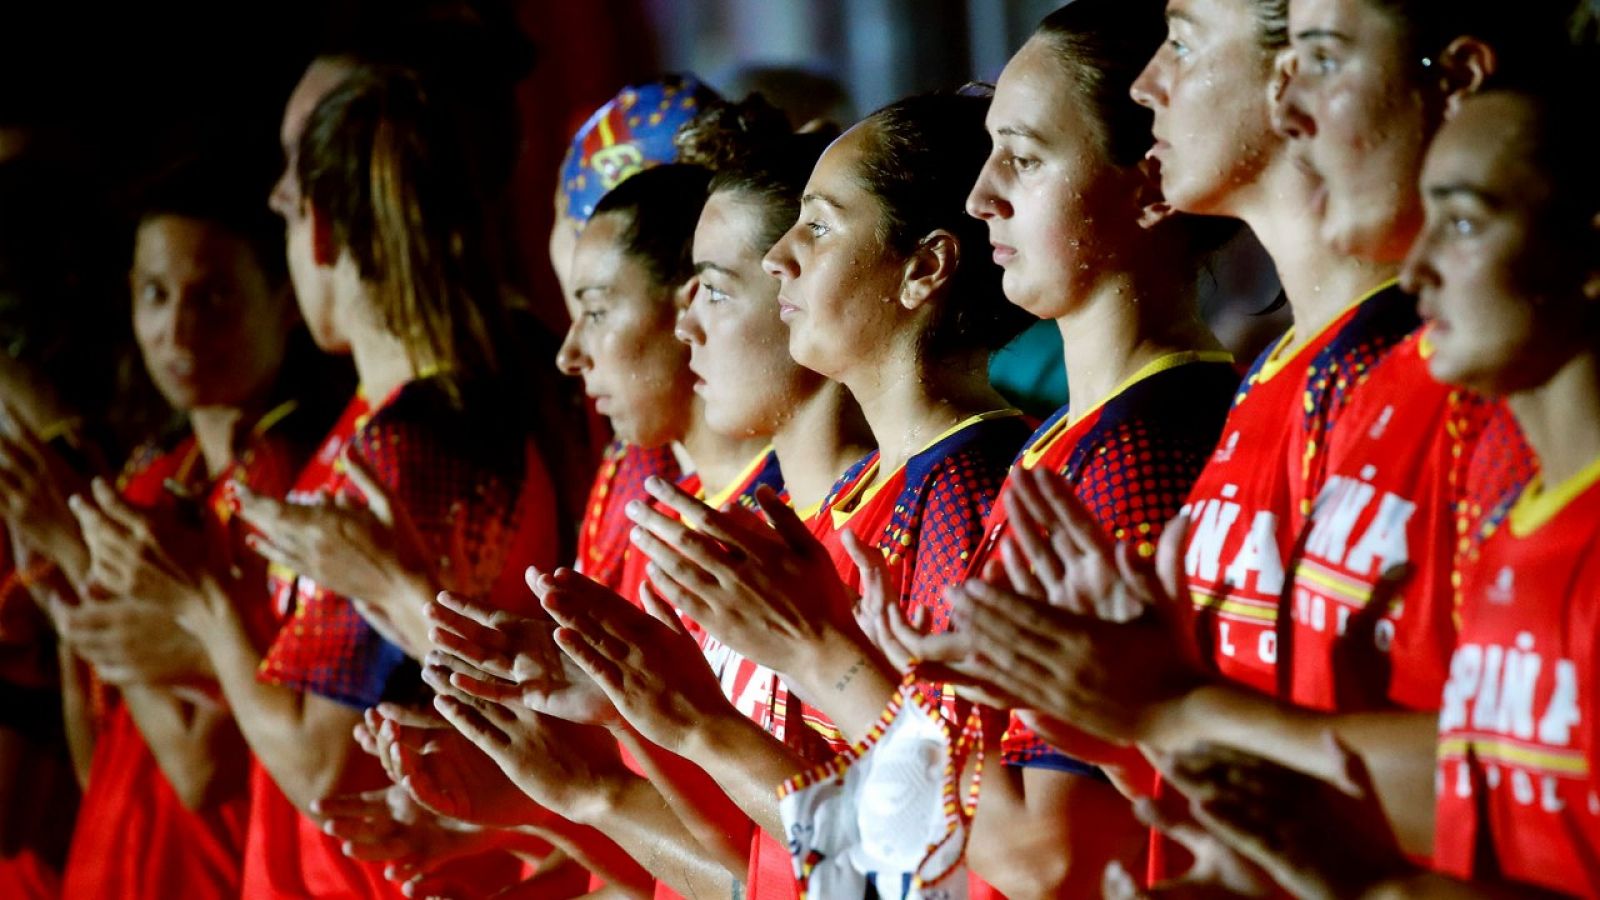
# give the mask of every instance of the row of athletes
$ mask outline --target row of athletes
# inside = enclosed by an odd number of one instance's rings
[[[243,844],[206,858],[219,895],[381,895],[399,888],[470,894],[505,885],[549,897],[571,857],[604,893],[837,897],[863,879],[1017,897],[1092,894],[1181,879],[1248,896],[1283,888],[1306,896],[1599,894],[1587,547],[1596,537],[1595,176],[1558,123],[1592,81],[1563,8],[1357,0],[1174,0],[1169,4],[1079,0],[1048,17],[987,95],[935,95],[893,103],[841,134],[794,134],[759,103],[727,106],[681,80],[625,92],[581,134],[564,180],[553,250],[574,318],[557,363],[582,382],[616,432],[580,524],[577,566],[555,570],[554,490],[527,435],[504,424],[516,401],[492,284],[472,280],[469,191],[414,78],[325,59],[308,70],[284,118],[290,168],[274,194],[301,316],[321,348],[352,354],[362,389],[302,470],[280,466],[272,387],[292,316],[264,303],[205,379],[145,344],[147,366],[194,428],[190,442],[68,502],[45,445],[14,416],[5,449],[8,526],[56,566],[30,582],[102,601],[52,604],[64,638],[121,688],[95,746],[96,764],[144,767],[140,778],[92,771],[73,858],[115,895],[195,879],[199,846]],[[1221,233],[1212,218],[1243,221],[1274,259],[1295,326],[1243,375],[1199,320],[1193,290]],[[1074,403],[1033,430],[988,385],[985,363],[1031,316],[1059,323]],[[235,727],[252,754],[244,821],[216,822],[217,741]],[[209,553],[156,512],[191,477],[214,535]],[[921,782],[880,761],[920,716],[940,733]],[[140,226],[139,249],[161,255],[206,221],[167,211]],[[145,641],[103,613],[128,596],[148,601]],[[219,687],[210,701],[172,686],[177,659]],[[672,110],[700,112],[685,128],[657,128]],[[881,832],[884,821],[912,837],[909,856]],[[244,571],[258,555],[274,563],[270,579]]]

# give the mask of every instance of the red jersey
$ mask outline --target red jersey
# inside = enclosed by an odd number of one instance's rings
[[[163,773],[127,707],[111,693],[97,724],[92,762],[63,879],[63,895],[76,898],[238,897],[250,797],[242,782],[234,794],[196,812],[185,808]],[[197,445],[190,437],[168,453],[146,458],[122,479],[121,492],[130,503],[140,507],[173,507],[175,500],[165,485],[175,483],[204,501],[199,511],[209,540],[237,566],[257,565],[257,578],[244,578],[241,583],[263,585],[264,565],[245,548],[243,523],[233,516],[226,486],[237,479],[264,496],[282,496],[303,457],[290,442],[276,440],[264,432],[286,412],[282,409],[264,418],[258,436],[224,475],[208,485]],[[264,645],[271,632],[270,603],[264,590],[242,599],[239,611],[258,647]]]
[[[949,609],[943,597],[945,587],[964,577],[983,536],[983,525],[1011,462],[1026,436],[1027,427],[1019,411],[1010,410],[971,417],[946,432],[874,486],[879,456],[875,451],[850,468],[829,493],[811,524],[849,589],[860,591],[859,575],[840,538],[846,528],[884,554],[900,587],[902,609],[924,608],[939,631],[949,627]],[[787,848],[759,830],[752,851],[747,886],[750,898],[790,898],[799,896]],[[837,752],[848,745],[829,720],[807,705],[799,704],[806,725],[825,736]]]
[[[899,584],[903,610],[924,609],[936,633],[949,627],[949,608],[943,597],[946,586],[964,578],[984,535],[983,526],[1006,474],[1029,429],[1020,412],[1008,410],[971,417],[942,434],[893,473],[879,479],[877,451],[870,454],[850,468],[829,493],[813,522],[813,532],[827,549],[848,590],[860,592],[860,575],[841,542],[842,531],[851,530],[866,545],[882,551],[891,569],[891,583]]]
[[[1504,403],[1496,403],[1491,407],[1473,451],[1458,504],[1456,521],[1457,545],[1457,561],[1452,583],[1456,589],[1454,607],[1458,617],[1466,602],[1461,589],[1462,573],[1476,564],[1482,544],[1502,526],[1515,502],[1525,489],[1538,475],[1539,465],[1516,420]]]
[[[528,609],[533,603],[521,581],[525,565],[553,566],[557,544],[553,492],[547,473],[516,418],[505,415],[498,396],[471,385],[461,387],[462,403],[455,402],[436,379],[418,379],[400,387],[383,403],[371,409],[359,392],[289,493],[290,502],[311,502],[342,493],[359,501],[341,462],[346,451],[357,454],[411,519],[427,545],[437,553],[444,588],[510,608]],[[313,693],[359,708],[421,691],[415,666],[363,619],[349,600],[294,572],[274,571],[271,582],[278,613],[287,618],[263,659],[259,675],[262,680]],[[382,880],[382,865],[357,863],[343,856],[338,841],[324,834],[313,820],[301,815],[275,786],[264,766],[257,765],[251,774],[255,795],[245,867],[245,891],[248,896],[397,896],[397,889]],[[374,786],[385,782],[375,761],[352,749],[352,763],[369,771]]]
[[[1155,360],[1128,379],[1099,404],[1074,418],[1067,407],[1057,412],[1034,433],[1016,459],[1012,470],[1045,467],[1064,476],[1101,527],[1117,542],[1133,542],[1142,557],[1152,556],[1164,525],[1177,515],[1194,481],[1212,451],[1240,379],[1229,354],[1221,352],[1181,352]],[[1014,716],[1002,744],[1005,764],[1051,768],[1083,774],[1095,770],[1052,749]],[[987,519],[983,543],[973,556],[969,574],[975,576],[994,554],[1010,527],[1004,504],[996,501]],[[1003,497],[1010,483],[1009,475],[999,493]]]
[[[1184,561],[1201,658],[1212,659],[1220,676],[1269,694],[1276,692],[1279,615],[1288,584],[1296,524],[1304,518],[1324,476],[1327,439],[1353,392],[1378,361],[1418,325],[1413,300],[1389,284],[1356,302],[1291,354],[1282,353],[1292,333],[1262,355],[1247,373],[1222,430],[1222,440],[1197,479],[1184,510],[1191,520]]]
[[[690,619],[684,618],[684,625],[697,642],[720,682],[724,693],[739,711],[783,740],[785,722],[774,710],[786,709],[787,689],[771,670],[757,665],[723,644]],[[730,484],[714,495],[706,497],[698,472],[678,477],[677,486],[683,491],[701,499],[713,508],[724,509],[737,505],[752,509],[756,508],[754,497],[758,488],[766,484],[783,495],[782,473],[776,454],[769,448],[756,456]],[[639,604],[639,588],[647,578],[648,557],[629,543],[624,554],[617,592],[631,603]],[[671,898],[679,896],[658,881],[655,896]],[[624,747],[624,762],[641,775],[642,770]],[[674,511],[650,499],[653,507],[663,514],[677,518]],[[590,881],[591,889],[599,887],[602,881],[597,876]],[[626,502],[625,498],[615,505],[619,515]],[[623,520],[631,531],[632,522],[624,516]],[[648,473],[638,478],[640,486]]]
[[[1505,879],[1587,897],[1600,896],[1600,797],[1596,692],[1600,673],[1600,459],[1566,482],[1544,493],[1532,486],[1518,499],[1505,524],[1485,540],[1476,563],[1463,573],[1465,605],[1441,709],[1434,865],[1458,878]]]
[[[621,587],[624,557],[629,547],[629,535],[634,523],[626,516],[625,509],[629,501],[649,499],[643,484],[650,476],[658,476],[669,481],[677,481],[681,476],[677,459],[670,446],[643,449],[617,440],[607,447],[601,465],[590,490],[578,536],[577,569],[590,578],[614,590]]]
[[[1499,403],[1432,380],[1428,370],[1429,347],[1420,329],[1375,367],[1330,434],[1327,475],[1307,522],[1294,573],[1290,622],[1279,634],[1280,696],[1299,706],[1331,712],[1399,707],[1422,711],[1436,711],[1454,641],[1454,590],[1452,582],[1457,545],[1457,519],[1477,441]]]

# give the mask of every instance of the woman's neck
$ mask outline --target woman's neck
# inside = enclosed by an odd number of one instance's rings
[[[418,377],[419,370],[417,362],[412,359],[400,338],[381,326],[374,315],[364,315],[360,323],[346,330],[351,356],[358,378],[368,402],[380,403],[397,389]]]
[[[1155,264],[1138,266],[1100,278],[1085,302],[1074,304],[1074,310],[1056,320],[1062,339],[1068,384],[1073,409],[1081,412],[1093,408],[1147,364],[1171,353],[1202,350],[1221,351],[1220,343],[1200,319],[1191,284],[1171,277],[1169,266]]]
[[[988,352],[976,352],[944,359],[928,359],[917,352],[911,339],[903,346],[890,350],[880,364],[842,375],[841,379],[859,405],[879,450],[879,478],[895,471],[919,451],[950,428],[973,415],[1006,408],[1010,405],[988,382]]]
[[[1395,277],[1399,266],[1342,256],[1328,249],[1321,236],[1318,220],[1307,212],[1311,205],[1308,176],[1297,168],[1284,152],[1264,170],[1249,196],[1241,200],[1236,215],[1248,225],[1273,261],[1293,317],[1293,337],[1285,349],[1292,350],[1319,333],[1358,298]]]
[[[1600,456],[1600,360],[1594,352],[1586,351],[1577,354],[1559,369],[1554,376],[1538,387],[1507,395],[1506,401],[1539,462],[1542,483],[1547,487],[1555,486],[1572,477]]]
[[[234,461],[241,433],[252,425],[257,417],[238,407],[204,407],[191,410],[188,417],[191,430],[211,478],[219,477]]]
[[[730,437],[718,434],[707,425],[701,401],[697,396],[693,402],[689,426],[682,440],[676,443],[674,449],[685,472],[692,471],[699,476],[703,495],[709,496],[722,492],[744,471],[755,457],[767,444],[766,437],[746,438]]]
[[[772,435],[772,444],[779,460],[791,505],[798,510],[808,509],[820,503],[845,469],[872,450],[872,434],[857,404],[842,384],[824,380],[820,387],[796,407],[793,413]]]

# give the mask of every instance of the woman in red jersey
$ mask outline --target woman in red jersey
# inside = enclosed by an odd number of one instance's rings
[[[317,506],[287,506],[244,495],[244,514],[259,526],[269,542],[262,550],[284,567],[322,577],[345,595],[363,599],[364,613],[390,630],[396,641],[420,658],[429,648],[420,612],[438,591],[391,516],[377,516],[370,510]],[[672,137],[682,123],[716,97],[694,79],[669,77],[658,83],[630,87],[599,109],[574,137],[557,197],[558,215],[550,244],[551,262],[563,285],[568,281],[576,237],[607,190],[646,168],[668,163],[677,157]],[[671,444],[681,424],[659,431],[647,431],[641,438],[662,443],[641,445],[619,438],[607,447],[587,495],[577,533],[577,567],[611,587],[620,584],[630,522],[622,512],[629,500],[646,497],[642,482],[653,474],[675,480],[680,477],[680,462]],[[356,61],[326,54],[308,68],[287,105],[283,131],[287,155],[293,156],[305,120],[318,101],[346,77]],[[566,345],[555,361],[566,374],[577,377],[576,332],[584,328],[584,312],[572,297],[567,297],[571,324]],[[285,175],[274,192],[273,203],[279,211],[292,209],[294,182]],[[629,120],[624,111],[640,103],[666,107],[660,120]],[[604,159],[628,159],[627,167],[606,166]],[[681,411],[676,401],[662,405],[667,412]],[[271,540],[279,536],[294,538],[281,546]],[[382,54],[393,56],[405,43]]]
[[[212,691],[184,691],[183,684],[209,682],[203,651],[194,639],[175,630],[165,604],[173,586],[126,563],[127,529],[160,528],[174,547],[187,543],[176,562],[185,568],[202,556],[226,559],[254,590],[242,589],[232,600],[250,638],[259,646],[269,640],[273,619],[264,586],[265,567],[254,565],[226,500],[227,485],[239,480],[267,493],[283,493],[315,440],[315,413],[286,394],[285,385],[300,383],[284,358],[296,317],[289,297],[278,230],[258,199],[256,187],[236,172],[195,168],[171,177],[148,198],[135,237],[131,283],[134,330],[150,377],[173,408],[186,416],[187,434],[138,452],[119,480],[117,492],[97,481],[93,497],[72,499],[91,560],[75,605],[56,605],[63,640],[94,669],[91,693],[93,756],[62,888],[66,896],[160,897],[178,892],[217,898],[238,896],[249,802],[247,755],[237,726]],[[108,625],[107,620],[142,607],[146,616]],[[64,678],[75,680],[78,662],[68,656]]]
[[[440,581],[508,604],[506,561],[548,558],[554,551],[553,524],[543,519],[551,486],[515,412],[519,408],[499,320],[498,291],[476,255],[477,214],[447,122],[430,108],[412,78],[392,72],[369,70],[355,73],[321,102],[308,122],[296,160],[298,202],[289,219],[290,270],[304,317],[318,344],[352,355],[363,387],[297,480],[292,499],[349,495],[341,461],[347,452],[374,474],[414,521],[437,563]],[[390,893],[376,868],[353,864],[303,811],[329,792],[377,782],[349,736],[362,707],[414,693],[419,685],[403,664],[403,653],[373,630],[347,599],[294,572],[274,571],[272,582],[278,615],[287,618],[263,654],[252,645],[218,578],[206,578],[176,607],[180,625],[198,636],[255,757],[254,792],[244,873],[245,893],[378,895]]]
[[[796,365],[788,354],[786,334],[776,302],[777,284],[761,270],[761,257],[794,220],[805,179],[828,139],[827,135],[791,135],[781,113],[749,103],[715,110],[679,137],[717,170],[694,240],[699,287],[678,325],[679,338],[690,345],[690,365],[709,425],[724,434],[769,436],[773,444],[765,467],[774,477],[764,481],[758,476],[707,503],[751,505],[753,486],[762,482],[784,490],[798,508],[815,507],[840,473],[867,450],[858,411],[842,387]],[[798,706],[776,675],[733,651],[690,623],[701,656],[712,668],[692,658],[672,668],[680,673],[687,664],[701,670],[733,708],[776,738],[816,753],[821,740],[798,720]],[[757,818],[776,815],[770,794],[739,797]],[[457,647],[476,664],[496,668],[481,648]],[[786,873],[787,859],[780,846],[772,857]],[[697,806],[705,807],[705,790],[722,793],[716,785],[704,785]],[[672,780],[671,773],[650,772],[657,784]],[[538,708],[561,715],[554,702],[547,700]],[[472,623],[453,619],[459,630],[473,631]],[[595,688],[580,671],[574,678]],[[748,821],[742,833],[749,848]]]
[[[970,256],[980,225],[962,214],[965,190],[955,171],[976,172],[987,149],[977,129],[986,103],[977,97],[922,97],[890,106],[835,142],[816,167],[802,199],[800,220],[767,255],[768,271],[779,275],[781,316],[789,325],[789,350],[797,362],[846,384],[861,404],[880,450],[845,474],[814,521],[818,529],[842,516],[876,545],[896,547],[895,565],[905,572],[906,593],[924,604],[936,605],[939,582],[975,544],[1001,474],[1021,437],[1016,419],[988,391],[978,359],[1015,329],[1020,315],[995,297],[997,269]],[[769,566],[749,596],[732,602],[752,617],[741,624],[740,641],[729,640],[730,617],[684,591],[677,579],[687,577],[664,539],[641,533],[638,540],[664,568],[652,571],[652,582],[701,627],[748,658],[797,679],[822,679],[829,664],[779,666],[780,653],[811,654],[789,638],[799,624],[757,598],[774,582],[840,596],[843,576],[857,573],[840,543],[825,549],[772,495],[762,505],[784,522],[782,550],[770,536],[762,555]],[[797,761],[728,707],[703,720],[708,732],[725,718],[729,735],[747,734],[751,747],[694,759],[711,769],[731,795],[749,797],[797,770]],[[864,735],[899,678],[885,663],[865,689],[839,728],[847,735]],[[661,485],[652,491],[697,528],[722,536],[730,520]],[[775,866],[777,878],[756,860],[747,888],[758,896],[786,896],[794,886],[784,860]],[[672,518],[638,507],[639,520],[675,544],[690,540],[690,532]],[[868,645],[845,608],[812,619],[823,628],[842,611],[846,640]],[[640,729],[687,751],[693,746],[656,719]],[[565,624],[578,609],[556,598],[549,606]],[[613,693],[625,712],[639,712],[640,697]],[[769,799],[760,824],[773,829]],[[744,639],[758,631],[755,654]],[[844,277],[853,258],[858,277]],[[805,577],[795,577],[795,564],[807,567]],[[846,659],[835,676],[853,667]]]
[[[118,290],[127,272],[116,272],[112,254],[100,253],[93,203],[87,203],[78,174],[26,156],[0,164],[0,343],[0,408],[16,430],[0,429],[0,693],[0,788],[6,814],[0,817],[0,894],[26,900],[56,896],[75,818],[78,789],[64,733],[57,644],[48,617],[33,594],[56,564],[41,550],[56,534],[62,543],[81,544],[81,536],[65,499],[87,483],[82,479],[120,459],[120,439],[144,434],[147,405],[134,397],[128,362],[136,349],[126,326],[126,299]],[[34,454],[45,466],[38,471],[26,464]]]
[[[1183,559],[1191,612],[1174,618],[1181,631],[1197,616],[1200,654],[1225,680],[1201,678],[1153,621],[1106,630],[1068,667],[1104,686],[1081,696],[1067,720],[1099,722],[1107,737],[1174,749],[1205,739],[1248,747],[1284,762],[1331,774],[1340,762],[1322,751],[1321,730],[1332,727],[1363,754],[1385,756],[1372,766],[1402,838],[1415,853],[1428,852],[1429,807],[1412,794],[1432,738],[1429,693],[1442,680],[1442,647],[1448,647],[1448,594],[1441,603],[1439,585],[1447,583],[1455,532],[1437,506],[1449,503],[1450,451],[1466,438],[1445,430],[1449,395],[1418,379],[1397,398],[1356,404],[1362,379],[1372,378],[1385,347],[1404,347],[1411,301],[1385,290],[1343,311],[1318,299],[1318,280],[1304,287],[1334,320],[1318,339],[1302,345],[1304,383],[1269,414],[1258,401],[1295,374],[1270,352],[1253,370],[1187,510],[1193,523]],[[1136,90],[1157,109],[1156,126],[1166,188],[1180,207],[1196,204],[1192,173],[1209,171],[1202,158],[1185,155],[1207,131],[1190,121],[1213,119],[1218,104],[1199,99],[1232,68],[1228,61],[1256,48],[1257,30],[1249,20],[1267,7],[1178,4],[1169,9],[1173,36]],[[1393,66],[1353,65],[1342,78],[1356,79],[1361,101],[1333,104],[1321,112],[1331,121],[1308,140],[1350,133],[1349,117],[1370,115],[1402,90],[1442,91],[1437,105],[1477,86],[1489,46],[1472,38],[1457,41],[1458,57],[1440,69],[1456,77],[1417,86],[1401,63],[1413,41],[1481,30],[1475,23],[1508,15],[1502,9],[1466,4],[1438,8],[1410,23],[1381,10],[1368,45],[1341,45],[1343,51],[1394,61]],[[1322,621],[1350,625],[1337,643],[1304,634],[1291,600],[1336,585],[1357,593],[1361,580],[1318,575],[1312,551],[1332,550],[1332,531],[1346,517],[1350,528],[1339,563],[1360,562],[1369,589],[1403,571],[1383,563],[1416,526],[1419,559],[1432,559],[1430,574],[1415,576],[1433,601],[1408,603],[1409,630],[1396,631],[1394,610],[1374,601],[1369,614],[1347,623],[1324,608]],[[1398,469],[1410,465],[1435,500],[1410,523],[1405,518],[1410,500],[1328,478],[1373,481],[1369,463]],[[1292,260],[1326,228],[1326,220],[1287,210],[1257,227],[1270,249],[1286,223],[1300,222],[1300,237],[1281,251]],[[1258,455],[1262,441],[1278,441],[1290,410],[1311,428],[1276,457],[1289,471],[1263,465]],[[1299,184],[1302,199],[1311,188],[1289,158],[1300,150],[1277,143],[1283,177]],[[1375,436],[1395,450],[1362,464],[1352,445]],[[1421,404],[1417,417],[1436,424],[1432,431],[1382,408],[1400,400]],[[1351,488],[1324,502],[1320,525],[1309,513],[1323,481]],[[1251,507],[1252,485],[1273,485],[1268,510]],[[1302,95],[1290,90],[1275,113],[1291,116]],[[1523,39],[1507,34],[1505,64],[1519,57]],[[1276,703],[1274,697],[1305,708],[1348,712],[1333,719]],[[1373,500],[1362,521],[1381,526],[1354,531],[1363,496]],[[1268,210],[1285,195],[1280,191],[1253,192]],[[1280,263],[1295,303],[1295,270]],[[1335,258],[1336,271],[1373,271]],[[1401,141],[1394,125],[1367,127]],[[1397,655],[1392,679],[1386,652],[1391,643]],[[1129,653],[1134,647],[1164,648],[1147,656]],[[1234,131],[1213,140],[1232,148]],[[1370,682],[1363,700],[1351,685]],[[1166,677],[1145,678],[1154,663]],[[1355,144],[1340,144],[1343,154],[1359,153]],[[1303,621],[1316,625],[1314,602]]]
[[[693,391],[685,345],[672,337],[674,321],[695,290],[692,239],[712,172],[698,165],[663,165],[631,177],[602,198],[578,242],[570,275],[574,298],[582,310],[559,358],[566,372],[581,376],[600,413],[609,416],[623,439],[641,442],[674,441],[694,465],[685,488],[717,497],[747,493],[753,483],[779,484],[777,468],[762,439],[743,430],[723,436],[708,425],[704,400]],[[709,847],[679,822],[657,786],[591,749],[586,760],[591,784],[563,782],[557,795],[540,790],[540,778],[551,778],[559,767],[551,753],[536,754],[519,767],[505,766],[524,775],[523,787],[553,809],[567,814],[613,841],[665,883],[686,893],[724,885],[743,872],[744,848]],[[617,746],[617,739],[596,727],[607,719],[556,709],[578,720],[575,725],[537,726],[539,714],[525,708],[523,740],[549,740],[552,733],[570,747]],[[607,785],[619,785],[627,801],[602,810],[573,797]],[[644,575],[642,565],[624,565],[623,581],[634,596]],[[654,765],[644,747],[627,742],[639,769]],[[447,690],[448,669],[430,667],[429,676]],[[505,748],[485,743],[490,752]]]
[[[550,244],[551,259],[572,319],[569,335],[583,325],[584,311],[567,289],[576,241],[606,192],[643,168],[674,162],[680,157],[674,138],[681,125],[716,101],[715,94],[691,76],[670,76],[657,83],[629,87],[593,114],[574,137],[563,165]],[[682,475],[670,443],[640,444],[619,437],[606,450],[591,488],[579,528],[576,565],[581,572],[612,588],[620,586],[630,524],[623,511],[629,501],[646,498],[642,483],[652,475],[675,481]],[[639,104],[667,107],[667,116],[630,117],[627,112]],[[571,353],[562,355],[564,367],[573,364]]]
[[[1594,726],[1600,579],[1594,563],[1600,530],[1600,359],[1596,353],[1595,303],[1600,300],[1600,192],[1591,161],[1564,128],[1567,115],[1594,79],[1592,64],[1554,70],[1552,85],[1488,90],[1463,102],[1429,149],[1421,181],[1426,217],[1403,273],[1406,286],[1420,295],[1434,376],[1505,399],[1538,457],[1540,475],[1516,495],[1503,525],[1488,536],[1464,572],[1459,635],[1438,716],[1437,807],[1432,873],[1419,872],[1380,840],[1325,841],[1327,833],[1384,835],[1383,815],[1358,764],[1334,788],[1247,756],[1211,752],[1180,760],[1175,773],[1210,826],[1259,859],[1297,896],[1428,897],[1600,896],[1600,809],[1595,800],[1600,737]],[[1313,829],[1302,824],[1306,803],[1330,813]],[[1273,796],[1293,797],[1294,807],[1275,804]]]
[[[577,245],[571,272],[574,298],[580,309],[557,361],[567,373],[584,378],[586,388],[625,441],[641,445],[670,444],[695,467],[688,478],[692,486],[732,495],[747,493],[757,483],[779,483],[775,461],[759,449],[762,443],[743,430],[725,437],[707,426],[701,399],[691,390],[683,345],[673,338],[672,325],[694,284],[689,241],[711,173],[699,166],[666,164],[632,177],[602,198]],[[645,824],[631,838],[643,857],[663,839]],[[423,574],[406,596],[437,591],[439,584]],[[622,567],[622,579],[636,585],[643,576],[643,565]],[[486,762],[473,751],[455,761],[464,765]],[[423,622],[416,643],[424,648],[432,645]],[[706,851],[690,841],[687,855],[705,859]]]

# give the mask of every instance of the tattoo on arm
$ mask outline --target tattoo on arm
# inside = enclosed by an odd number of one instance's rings
[[[849,684],[866,664],[867,660],[865,656],[860,656],[855,662],[835,683],[835,688],[837,692],[843,692]]]

